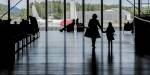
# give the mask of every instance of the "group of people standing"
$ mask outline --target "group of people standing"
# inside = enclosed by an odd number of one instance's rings
[[[103,29],[99,22],[97,18],[97,15],[95,14],[93,14],[92,19],[89,20],[88,27],[85,32],[85,35],[83,36],[91,38],[92,42],[92,48],[96,49],[95,48],[96,39],[98,38],[101,38],[100,33],[99,35],[98,26],[104,34],[105,32],[107,37],[108,43],[109,52],[111,49],[112,51],[112,40],[114,40],[114,35],[115,31],[113,26],[111,22],[108,23],[108,27],[107,27],[106,31],[103,31]]]

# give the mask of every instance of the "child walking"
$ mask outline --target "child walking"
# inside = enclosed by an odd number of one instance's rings
[[[105,32],[106,32],[106,34],[108,42],[108,49],[109,53],[113,54],[112,53],[113,47],[113,42],[112,42],[114,39],[114,32],[115,34],[114,26],[113,28],[111,21],[110,23],[109,21],[108,26]]]

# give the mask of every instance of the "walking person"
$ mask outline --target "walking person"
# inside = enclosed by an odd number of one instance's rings
[[[96,39],[101,37],[98,30],[98,26],[100,28],[103,33],[103,30],[98,20],[97,19],[97,15],[95,14],[93,14],[92,19],[91,18],[88,24],[88,28],[86,29],[85,36],[91,38],[92,42],[92,48],[95,48]]]
[[[111,22],[110,23],[109,21],[108,26],[105,32],[106,32],[106,34],[108,42],[108,52],[112,54],[113,46],[114,35],[115,31],[113,26]]]

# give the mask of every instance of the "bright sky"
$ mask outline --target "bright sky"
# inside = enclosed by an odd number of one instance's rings
[[[119,0],[104,0],[104,4],[109,4],[107,5],[114,4],[119,4]],[[16,6],[19,8],[26,8],[26,0],[24,0],[18,5]],[[85,0],[85,3],[100,3],[101,0]],[[125,6],[131,6],[126,0],[122,0],[122,4]],[[10,0],[11,2],[11,6],[13,6],[15,4],[17,4],[15,3],[21,0]],[[0,0],[0,3],[3,4],[7,4],[7,0]],[[41,2],[46,0],[36,0],[36,3],[37,2]],[[81,0],[75,0],[75,1],[80,3],[83,1]],[[35,1],[35,0],[28,0],[31,2]],[[141,0],[145,2],[149,0]],[[58,1],[59,0],[53,0],[54,1]],[[64,0],[60,0],[59,1],[63,1]],[[133,0],[129,0],[132,1],[133,4]],[[52,0],[49,0],[49,1],[53,1]],[[69,1],[71,0],[66,0]]]

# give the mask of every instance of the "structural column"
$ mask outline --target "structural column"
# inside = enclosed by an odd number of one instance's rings
[[[10,20],[10,0],[8,0],[8,20]]]
[[[85,0],[82,0],[82,22],[84,26],[85,23]]]
[[[148,1],[148,10],[149,8],[149,0]],[[148,14],[150,14],[149,9],[147,13]]]
[[[101,22],[102,30],[104,26],[103,25],[103,20],[104,22],[103,17],[103,4],[104,6],[103,2],[104,4],[103,0],[101,0]],[[103,42],[103,34],[101,34],[102,38],[101,39],[101,48],[103,54],[103,45],[104,47]],[[102,61],[103,61],[103,60],[102,59]]]
[[[119,0],[119,27],[120,29],[118,30],[122,31],[122,0]]]
[[[101,25],[103,29],[103,0],[101,0]]]
[[[29,0],[27,0],[27,20],[29,20]]]
[[[48,31],[48,0],[45,0],[45,20],[46,18],[45,23],[46,27],[45,25],[46,31]]]
[[[120,75],[122,72],[121,68],[122,70],[121,66],[122,68],[122,0],[119,0],[119,51],[120,49],[119,54],[119,58],[120,56],[119,61],[120,71]]]
[[[135,3],[136,5],[135,0],[134,1],[134,17],[136,13],[135,12]]]
[[[66,20],[66,0],[64,0],[64,20]],[[64,21],[64,22],[65,32],[66,30],[66,21]]]
[[[138,0],[138,15],[140,18],[140,14],[141,6],[141,0]]]

